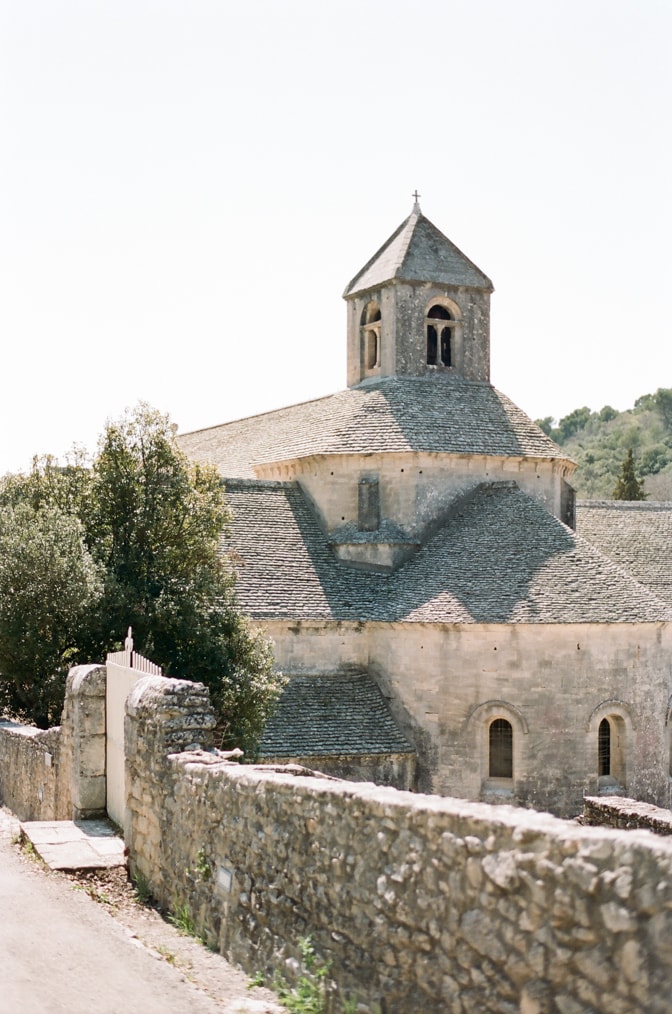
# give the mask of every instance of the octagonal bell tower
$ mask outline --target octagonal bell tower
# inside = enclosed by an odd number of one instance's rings
[[[491,281],[445,236],[422,214],[416,196],[412,213],[348,285],[344,293],[348,306],[348,387],[391,376],[420,376],[440,373],[457,375],[465,379],[489,382],[490,376],[490,293],[494,290]]]

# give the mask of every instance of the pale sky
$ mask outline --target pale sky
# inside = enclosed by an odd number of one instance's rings
[[[0,324],[4,371],[0,404],[0,472],[28,466],[33,453],[63,454],[74,442],[93,448],[106,420],[143,399],[170,415],[184,432],[334,392],[345,386],[345,305],[340,296],[347,282],[410,213],[416,186],[423,212],[492,279],[492,381],[532,417],[564,415],[578,406],[629,408],[638,396],[672,384],[672,336],[668,316],[672,262],[672,139],[672,3],[662,0],[300,0],[0,0]]]

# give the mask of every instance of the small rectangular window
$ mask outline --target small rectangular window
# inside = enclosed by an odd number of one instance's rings
[[[360,531],[377,531],[380,526],[380,495],[378,478],[362,478],[358,485],[358,527]]]

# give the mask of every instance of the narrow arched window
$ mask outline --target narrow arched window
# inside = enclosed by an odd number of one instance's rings
[[[451,335],[451,330],[447,327],[443,327],[441,333],[441,364],[447,366],[452,366]]]
[[[380,366],[380,349],[381,315],[380,306],[374,301],[370,301],[363,309],[360,319],[360,327],[362,351],[362,365],[365,371],[371,371]]]
[[[437,351],[438,341],[437,330],[435,326],[430,323],[427,327],[427,365],[437,365]]]
[[[453,339],[454,317],[448,309],[440,304],[436,304],[429,309],[426,321],[427,365],[453,366],[453,356],[452,343]]]
[[[489,725],[489,778],[513,778],[513,729],[511,723],[504,719],[496,719]]]
[[[367,329],[365,333],[365,365],[367,370],[375,368],[378,363],[378,336],[375,331],[371,329]]]
[[[604,718],[600,723],[598,731],[598,776],[607,776],[611,775],[611,728],[608,718]]]

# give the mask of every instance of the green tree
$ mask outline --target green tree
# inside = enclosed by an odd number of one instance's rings
[[[226,746],[239,746],[249,755],[254,754],[264,725],[282,687],[283,679],[274,673],[269,641],[241,615],[235,592],[235,574],[220,542],[229,520],[222,483],[215,469],[191,464],[175,443],[174,428],[167,417],[144,404],[105,428],[92,468],[85,468],[80,457],[61,468],[51,459],[36,459],[28,476],[8,476],[0,485],[0,508],[22,505],[36,513],[50,508],[69,513],[81,526],[86,544],[102,575],[102,593],[98,602],[81,620],[75,641],[77,655],[93,660],[118,647],[127,627],[132,625],[136,649],[163,667],[165,674],[201,681],[208,686],[219,717],[220,742]]]
[[[655,406],[662,418],[665,426],[668,431],[672,431],[672,389],[659,388],[654,396]]]
[[[132,624],[138,650],[149,653],[156,651],[157,621],[162,614],[173,615],[175,602],[187,595],[198,598],[202,592],[214,598],[229,592],[234,580],[219,551],[219,539],[229,520],[222,484],[215,469],[192,466],[176,446],[169,419],[143,404],[117,422],[107,424],[94,465],[88,521],[88,541],[105,570],[105,626],[122,631]]]
[[[77,519],[54,506],[43,506],[37,510],[25,502],[0,513],[0,704],[7,713],[45,728],[59,719],[63,701],[65,679],[69,666],[81,659],[78,646],[82,628],[100,600],[102,588],[99,569],[85,546],[82,526]]]
[[[614,419],[618,416],[618,412],[610,405],[606,405],[599,411],[598,416],[600,422],[607,423]]]
[[[655,409],[656,403],[656,396],[651,394],[646,394],[636,398],[634,405],[634,411],[638,413],[648,411]]]
[[[630,501],[638,501],[645,500],[647,495],[644,491],[644,480],[638,479],[636,475],[634,457],[632,449],[629,449],[621,467],[621,471],[613,492],[613,498],[617,500]]]
[[[537,426],[548,436],[553,440],[555,431],[554,426],[555,421],[552,416],[548,416],[541,419],[535,420]]]
[[[223,746],[241,746],[249,754],[255,752],[263,727],[280,691],[283,680],[273,672],[269,642],[242,615],[235,596],[235,574],[221,550],[221,538],[229,519],[221,479],[214,468],[192,465],[177,446],[169,418],[143,404],[116,423],[107,425],[94,466],[93,505],[89,519],[91,544],[105,570],[105,590],[98,637],[101,647],[109,645],[110,631],[123,631],[131,624],[137,649],[162,666],[166,673],[202,681],[208,686],[218,714]]]
[[[556,439],[561,442],[568,439],[585,427],[590,420],[592,415],[590,408],[584,407],[574,410],[568,415],[559,420]]]

